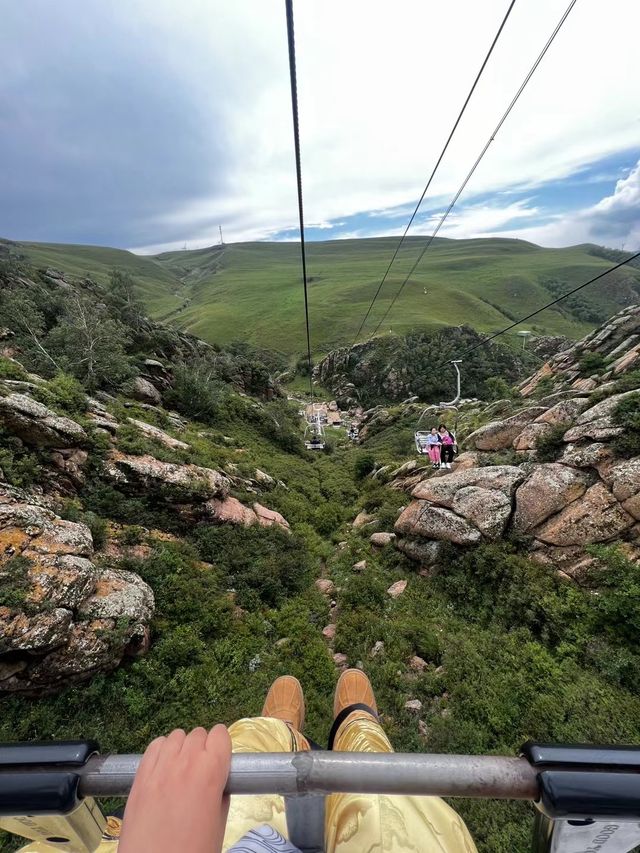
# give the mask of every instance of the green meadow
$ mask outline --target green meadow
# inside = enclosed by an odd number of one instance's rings
[[[102,247],[27,243],[18,244],[18,250],[37,266],[53,266],[77,277],[89,274],[105,282],[114,266],[132,273],[151,315],[220,345],[239,338],[292,355],[305,350],[305,335],[299,247],[296,243],[253,242],[144,256]],[[491,238],[464,240],[436,239],[377,333],[403,333],[411,329],[467,324],[486,334],[497,330],[610,267],[612,262],[594,253],[597,247],[587,245],[549,250],[521,240]],[[317,356],[352,341],[397,244],[397,237],[317,242],[308,244],[309,299],[313,350]],[[640,270],[627,266],[522,326],[539,334],[561,334],[577,339],[604,319],[639,297]],[[425,237],[408,238],[399,254],[360,339],[366,339],[374,330],[425,243]]]

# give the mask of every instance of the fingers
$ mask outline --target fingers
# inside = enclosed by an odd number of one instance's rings
[[[160,736],[151,742],[146,749],[136,773],[136,779],[141,775],[147,775],[152,773],[162,752],[166,737]]]
[[[223,724],[218,724],[212,728],[207,737],[206,745],[206,749],[219,755],[224,756],[230,759],[232,746],[230,737],[227,729]]]

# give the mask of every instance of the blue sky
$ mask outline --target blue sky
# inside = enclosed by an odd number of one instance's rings
[[[440,236],[474,237],[488,235],[521,236],[521,232],[532,235],[538,230],[556,228],[559,217],[568,229],[575,220],[584,216],[604,198],[614,197],[618,182],[628,180],[640,161],[640,148],[608,156],[578,169],[575,174],[533,186],[516,186],[496,192],[480,193],[466,200],[463,196],[438,232]],[[403,233],[415,203],[405,204],[382,210],[364,211],[325,222],[318,227],[311,223],[305,229],[309,240],[339,239],[377,236]],[[426,197],[409,234],[432,234],[448,205],[449,198],[431,199]],[[591,221],[582,228],[593,228],[592,236],[585,236],[585,241],[597,241],[606,235],[611,238],[601,222]],[[296,228],[280,230],[269,237],[275,240],[295,240],[298,233]],[[628,225],[640,225],[640,207],[630,205]],[[621,228],[619,249],[628,236]],[[628,244],[627,249],[636,248]]]
[[[296,239],[296,203],[284,13],[280,0],[115,0],[107,4],[73,0],[4,2],[0,32],[0,237],[109,245],[145,252],[215,244],[221,223],[227,241]],[[455,4],[435,4],[417,0],[295,0],[305,209],[311,240],[401,233],[505,10],[506,0],[460,0]],[[555,246],[590,240],[628,249],[640,247],[640,103],[638,99],[640,6],[624,0],[580,0],[440,233],[449,238],[504,234]],[[558,0],[521,1],[516,4],[411,234],[429,234],[559,18]]]

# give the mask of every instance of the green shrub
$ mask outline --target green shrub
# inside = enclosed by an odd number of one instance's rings
[[[238,604],[249,609],[257,609],[263,604],[274,607],[291,595],[301,591],[309,584],[311,576],[311,560],[304,541],[300,537],[287,533],[277,526],[265,528],[257,526],[247,528],[228,526],[212,527],[203,525],[194,531],[193,538],[203,559],[213,563],[225,573],[228,585],[236,590]]]
[[[617,453],[626,458],[640,455],[640,392],[625,398],[618,403],[612,414],[612,419],[615,425],[623,428],[623,433],[615,439],[614,446]]]
[[[328,536],[337,531],[345,520],[345,512],[342,506],[334,502],[328,502],[316,508],[314,515],[314,525],[316,530],[323,536]]]
[[[5,562],[0,569],[0,606],[11,608],[24,608],[27,591],[31,585],[28,576],[28,571],[31,565],[31,560],[21,556],[14,556]],[[0,637],[0,653],[2,649],[3,641]]]
[[[63,373],[59,373],[47,382],[46,390],[52,395],[51,404],[55,407],[63,410],[73,415],[78,415],[83,414],[86,410],[86,405],[87,401],[86,394],[80,382],[73,376]]]
[[[22,365],[15,361],[6,357],[0,356],[0,379],[4,379],[24,381],[28,381],[28,373]]]
[[[591,351],[586,353],[580,358],[579,365],[580,373],[584,376],[589,376],[600,373],[605,366],[606,362],[605,357],[600,353],[596,351]]]
[[[535,441],[536,460],[542,462],[554,462],[561,456],[565,446],[564,439],[564,435],[570,427],[570,423],[561,423],[552,426],[540,434]]]
[[[27,450],[21,440],[14,436],[6,433],[0,427],[0,476],[11,485],[21,488],[27,488],[38,482],[42,473],[42,468],[37,454]]]
[[[484,390],[483,397],[489,401],[494,401],[502,399],[510,399],[514,397],[514,388],[503,377],[491,376],[486,379],[484,383]]]
[[[364,452],[360,452],[356,458],[354,464],[354,472],[356,480],[362,480],[376,468],[376,461],[372,454]]]
[[[224,415],[229,398],[229,389],[218,379],[213,365],[204,359],[197,359],[187,364],[181,364],[175,367],[172,385],[164,394],[166,404],[188,417],[208,423],[214,424]]]

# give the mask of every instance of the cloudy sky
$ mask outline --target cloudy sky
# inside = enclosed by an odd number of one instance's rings
[[[217,240],[221,223],[227,240],[296,239],[296,207],[284,0],[19,0],[0,0],[0,236],[15,239],[101,244],[146,251],[209,245]],[[312,240],[401,233],[502,17],[508,0],[396,0],[295,0],[306,217]],[[554,246],[590,241],[628,249],[640,248],[640,55],[640,4],[631,0],[579,0],[557,39],[440,234],[455,237],[507,234]],[[565,9],[566,0],[517,0],[515,8],[412,232],[429,234]]]

